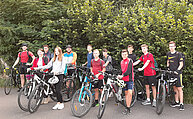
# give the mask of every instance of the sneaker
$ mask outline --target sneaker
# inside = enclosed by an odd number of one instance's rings
[[[57,103],[52,109],[54,110],[58,109],[58,108],[60,104]]]
[[[126,115],[130,113],[130,108],[125,108],[125,110],[121,113],[124,115]]]
[[[156,101],[153,101],[152,103],[152,107],[156,107]]]
[[[64,103],[60,103],[58,107],[58,110],[60,110],[64,108]]]
[[[150,105],[152,103],[150,101],[146,100],[143,102],[142,101],[142,105]]]
[[[184,110],[184,105],[182,104],[180,104],[180,106],[179,110],[182,111]]]
[[[180,103],[175,103],[177,102],[173,103],[169,106],[174,107],[179,107],[180,105]]]
[[[92,105],[92,107],[99,106],[99,103],[95,101]]]
[[[99,103],[98,103],[94,106],[98,107],[99,105]]]
[[[20,88],[16,91],[19,92],[20,92],[21,88]]]

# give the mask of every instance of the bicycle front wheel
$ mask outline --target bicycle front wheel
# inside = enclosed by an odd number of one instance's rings
[[[28,111],[28,105],[30,94],[32,93],[33,89],[33,84],[31,83],[27,83],[20,91],[18,95],[18,104],[20,108],[24,111]]]
[[[92,105],[92,101],[93,99],[91,91],[85,88],[83,90],[81,89],[77,90],[73,96],[71,104],[71,110],[74,116],[79,117],[81,117],[87,114],[89,111]]]
[[[44,94],[43,90],[44,91],[43,87],[40,86],[42,85],[37,85],[31,94],[29,98],[28,107],[29,112],[32,113],[36,112],[38,109],[41,103],[43,98],[43,92]]]
[[[5,79],[4,87],[4,91],[6,95],[9,95],[13,86],[13,78],[9,77],[10,78]]]
[[[108,98],[108,90],[103,90],[100,100],[99,104],[99,108],[98,115],[97,114],[98,119],[101,119],[104,113],[107,102]]]
[[[73,80],[72,79],[68,79],[66,80],[62,83],[61,90],[62,97],[64,102],[67,102],[71,100],[75,91],[75,84]]]
[[[157,92],[156,106],[156,112],[159,116],[163,111],[164,105],[165,105],[166,93],[166,91],[165,86],[166,85],[162,84],[158,87],[159,89],[158,88],[159,92]]]

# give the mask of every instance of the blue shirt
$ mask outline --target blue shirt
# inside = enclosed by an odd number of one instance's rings
[[[87,53],[87,67],[90,68],[91,66],[91,61],[93,58],[93,53]]]

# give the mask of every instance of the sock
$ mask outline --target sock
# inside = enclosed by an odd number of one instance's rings
[[[179,103],[179,101],[176,101],[176,103]]]
[[[150,101],[150,98],[147,98],[147,101]]]
[[[179,103],[182,104],[183,106],[183,103]]]
[[[95,100],[95,103],[98,104],[98,100]]]
[[[152,100],[156,102],[156,99],[154,99]]]

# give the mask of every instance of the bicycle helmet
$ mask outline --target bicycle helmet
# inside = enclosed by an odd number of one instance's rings
[[[59,82],[59,80],[57,76],[54,76],[48,80],[48,83],[53,84],[55,84]]]

